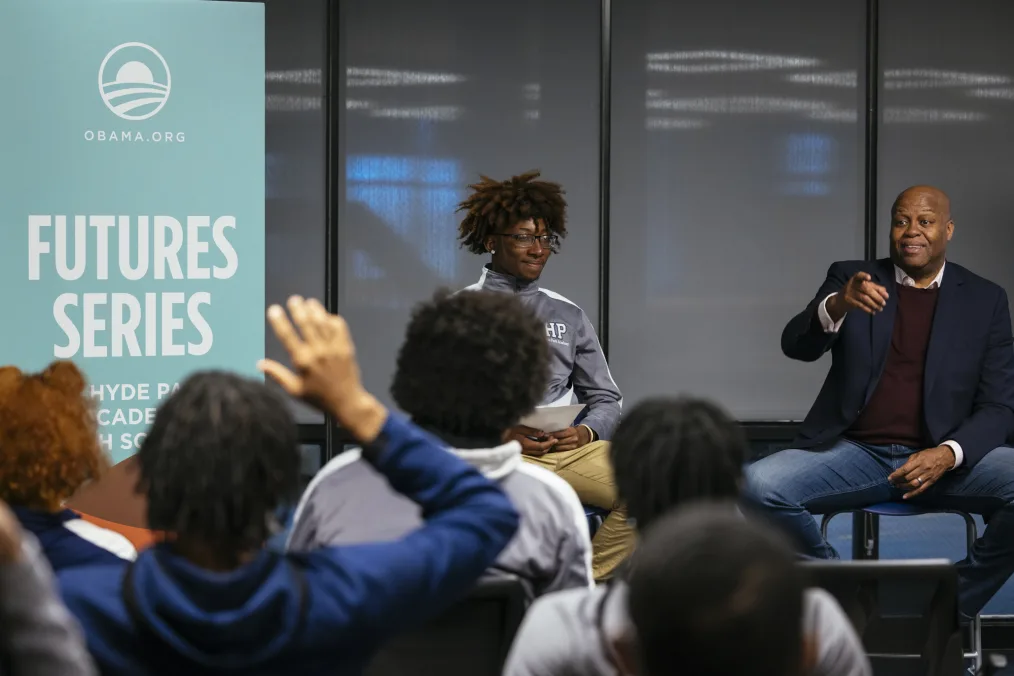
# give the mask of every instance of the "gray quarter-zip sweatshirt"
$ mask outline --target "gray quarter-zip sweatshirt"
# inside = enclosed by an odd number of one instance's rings
[[[540,287],[537,282],[527,282],[493,271],[488,265],[483,268],[479,281],[464,290],[482,290],[513,293],[545,323],[550,350],[550,381],[541,406],[566,405],[576,402],[587,406],[579,422],[590,427],[600,440],[609,440],[620,418],[622,406],[622,395],[611,374],[592,324],[582,309],[564,296]]]

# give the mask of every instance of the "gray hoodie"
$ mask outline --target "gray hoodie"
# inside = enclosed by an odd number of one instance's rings
[[[602,585],[591,591],[569,591],[539,599],[528,612],[512,647],[502,676],[617,676],[618,672],[606,650],[606,644],[632,630],[626,612],[626,586],[620,581],[612,588]],[[805,632],[815,637],[818,651],[816,664],[810,676],[872,676],[872,669],[862,643],[841,607],[831,595],[819,588],[809,588],[805,593],[803,627]]]
[[[546,469],[522,462],[520,445],[515,441],[495,447],[447,449],[478,470],[487,478],[498,482],[521,516],[520,528],[494,564],[495,569],[509,572],[529,581],[536,595],[578,587],[588,589],[592,586],[591,547],[586,517],[576,493],[565,481]],[[339,455],[322,468],[305,491],[297,508],[287,546],[291,551],[307,551],[325,546],[396,540],[423,524],[419,506],[391,488],[384,477],[360,457],[359,450],[350,450]]]
[[[0,676],[91,676],[97,673],[87,649],[80,629],[55,592],[52,573],[35,537],[29,533],[23,533],[21,558],[13,563],[0,566]]]
[[[609,440],[620,418],[622,405],[622,396],[611,374],[593,326],[583,310],[564,296],[540,287],[537,282],[525,282],[511,276],[495,272],[487,265],[483,270],[478,282],[465,289],[513,293],[545,323],[550,350],[550,381],[541,405],[569,405],[575,401],[587,407],[580,422],[591,428],[600,440]]]

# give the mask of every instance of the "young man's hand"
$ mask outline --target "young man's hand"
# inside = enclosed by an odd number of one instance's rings
[[[553,450],[557,452],[571,451],[591,443],[592,439],[591,432],[589,428],[583,425],[580,425],[556,432],[551,435],[557,442]]]
[[[287,303],[292,322],[280,306],[274,305],[268,309],[267,315],[274,331],[291,358],[296,373],[275,361],[266,359],[258,362],[258,368],[281,385],[289,395],[303,399],[331,415],[360,442],[368,443],[376,439],[387,418],[387,409],[363,388],[353,342],[347,324],[342,317],[329,314],[317,300],[293,296]]]
[[[521,445],[523,454],[533,457],[541,457],[546,453],[555,450],[557,440],[542,431],[523,425],[518,425],[508,431],[505,436],[505,441],[518,441]]]

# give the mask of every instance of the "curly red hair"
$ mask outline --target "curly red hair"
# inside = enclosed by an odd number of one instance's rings
[[[72,362],[56,361],[39,374],[25,374],[15,367],[0,367],[0,498],[11,504],[40,510],[55,511],[86,482],[97,479],[109,465],[99,442],[93,399],[85,393],[86,384],[84,376]]]

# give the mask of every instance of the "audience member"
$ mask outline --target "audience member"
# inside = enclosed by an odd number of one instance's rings
[[[834,262],[810,304],[786,324],[781,341],[785,356],[810,363],[830,351],[833,358],[823,386],[800,428],[794,447],[769,456],[747,469],[749,491],[761,508],[796,538],[806,555],[831,560],[839,555],[822,536],[812,514],[860,508],[884,501],[908,501],[917,506],[965,511],[988,516],[988,527],[958,566],[959,607],[966,620],[977,613],[1014,572],[1014,448],[1004,445],[1014,428],[1014,353],[1008,297],[1001,287],[946,259],[947,247],[954,231],[949,198],[940,189],[919,185],[900,193],[892,206],[888,258],[875,261]]]
[[[549,382],[539,402],[545,406],[578,403],[587,405],[580,418],[564,430],[538,430],[518,424],[510,430],[510,438],[520,443],[525,460],[549,469],[572,485],[583,503],[611,511],[593,537],[593,568],[595,580],[607,580],[630,552],[634,539],[622,506],[618,503],[608,456],[608,442],[621,414],[622,396],[610,372],[594,328],[584,311],[569,299],[539,286],[539,279],[552,254],[559,251],[560,240],[566,236],[566,204],[560,184],[538,180],[539,171],[531,171],[501,182],[483,176],[480,183],[469,186],[473,191],[458,207],[466,214],[459,227],[460,244],[474,254],[491,256],[477,283],[469,288],[513,294],[545,323],[545,336],[551,352]]]
[[[397,405],[417,424],[447,443],[450,451],[499,484],[522,515],[519,531],[494,564],[495,569],[512,573],[531,583],[535,594],[591,585],[591,545],[584,511],[572,487],[548,470],[521,462],[521,445],[516,441],[502,442],[507,430],[535,407],[545,390],[548,370],[548,351],[542,323],[512,295],[464,291],[451,297],[441,293],[415,310],[399,355],[391,392]],[[334,458],[317,474],[300,501],[287,547],[301,552],[322,546],[397,539],[418,527],[423,519],[419,506],[390,487],[385,478],[354,449]]]
[[[706,501],[737,501],[749,448],[739,425],[717,406],[702,400],[683,398],[646,400],[625,415],[614,436],[612,452],[618,491],[640,533],[673,508]],[[613,645],[631,631],[627,608],[627,585],[619,578],[590,592],[574,590],[549,595],[537,601],[529,612],[507,660],[504,676],[616,676],[619,666]],[[872,672],[859,639],[837,602],[822,589],[807,589],[804,599],[803,628],[816,642],[818,654],[812,676],[869,676]],[[672,610],[674,617],[684,611]]]
[[[100,444],[93,400],[86,394],[86,383],[78,368],[72,362],[56,361],[40,374],[25,374],[15,367],[0,368],[0,481],[0,498],[9,504],[24,528],[35,535],[53,569],[59,571],[72,566],[118,562],[136,556],[135,548],[123,536],[84,520],[75,512],[64,507],[64,502],[82,485],[97,478],[108,466]]]
[[[298,333],[280,307],[272,307],[267,316],[292,359],[297,373],[269,360],[259,366],[292,396],[301,397],[329,414],[364,445],[363,456],[397,489],[420,504],[427,520],[421,528],[394,542],[327,548],[288,557],[264,549],[273,510],[297,489],[300,461],[295,428],[285,400],[262,383],[223,373],[194,374],[160,407],[139,455],[141,489],[147,493],[149,525],[173,535],[141,553],[133,565],[76,568],[60,576],[65,600],[84,628],[90,649],[104,674],[357,674],[381,641],[442,610],[469,589],[513,536],[519,519],[503,492],[425,433],[391,414],[363,388],[345,320],[328,314],[318,302],[292,298],[288,305]]]
[[[0,676],[90,676],[96,673],[79,628],[56,595],[51,571],[33,535],[23,532],[15,516],[4,503],[0,501]]]
[[[810,673],[814,651],[813,640],[803,632],[804,585],[801,571],[796,565],[788,542],[767,528],[743,520],[728,506],[698,504],[663,516],[647,530],[630,572],[628,608],[632,627],[615,645],[621,673],[640,676],[662,676],[675,673],[702,676],[801,676]]]

